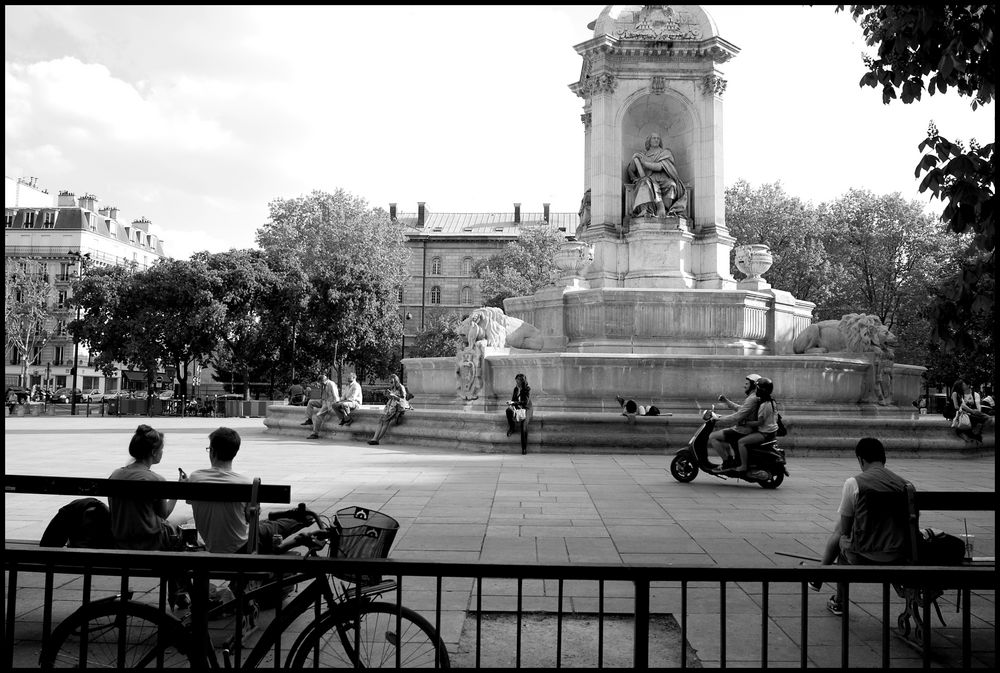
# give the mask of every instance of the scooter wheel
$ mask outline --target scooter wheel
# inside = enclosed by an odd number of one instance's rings
[[[783,481],[784,477],[783,472],[774,471],[769,478],[758,482],[761,487],[765,489],[775,489],[779,487]]]
[[[699,470],[698,466],[692,461],[690,456],[682,454],[675,456],[670,465],[670,471],[672,476],[678,481],[684,483],[692,481],[698,476]]]

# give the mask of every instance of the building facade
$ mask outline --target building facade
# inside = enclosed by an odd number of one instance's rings
[[[428,320],[435,315],[452,313],[464,317],[483,304],[480,282],[473,274],[473,263],[499,252],[506,244],[515,240],[526,227],[549,227],[560,231],[568,237],[573,235],[579,223],[579,213],[551,213],[548,204],[544,204],[541,212],[523,212],[520,203],[513,203],[513,211],[498,213],[431,213],[424,202],[418,202],[416,212],[398,212],[396,203],[390,204],[390,218],[404,226],[406,245],[410,252],[409,278],[399,299],[404,328],[404,344],[400,346],[405,357],[407,350],[406,343],[426,328]]]
[[[5,356],[5,385],[37,385],[54,389],[72,386],[72,367],[77,365],[77,388],[110,392],[125,388],[120,375],[106,377],[92,366],[92,357],[83,344],[76,346],[66,326],[78,316],[68,303],[72,295],[72,283],[79,275],[83,264],[100,266],[123,265],[143,270],[164,256],[162,241],[149,231],[150,222],[143,217],[127,223],[120,219],[117,206],[99,207],[97,197],[91,194],[76,197],[72,192],[62,191],[54,198],[36,186],[34,179],[5,177],[5,265],[27,264],[29,259],[41,264],[41,274],[50,285],[47,329],[52,336],[36,349],[29,362],[26,381],[20,381],[22,362],[17,350],[8,346]]]

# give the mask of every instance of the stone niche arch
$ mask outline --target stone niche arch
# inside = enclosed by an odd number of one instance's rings
[[[620,124],[622,164],[620,168],[623,184],[627,181],[626,164],[636,151],[644,150],[646,138],[653,132],[660,133],[664,146],[672,151],[681,180],[690,185],[695,185],[695,168],[697,161],[695,150],[697,143],[696,133],[698,128],[692,106],[680,96],[667,91],[662,94],[642,93],[637,95],[624,106]]]

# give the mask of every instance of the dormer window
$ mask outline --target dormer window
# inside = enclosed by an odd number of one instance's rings
[[[36,213],[30,211],[25,213],[24,228],[34,228],[35,217]]]
[[[6,228],[12,228],[14,218],[13,214],[9,212],[5,214],[5,224]]]
[[[43,216],[43,228],[50,229],[54,228],[54,214],[51,212],[45,212]]]

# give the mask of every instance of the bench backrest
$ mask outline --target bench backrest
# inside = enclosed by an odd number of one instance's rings
[[[232,502],[248,502],[250,533],[248,537],[248,550],[252,553],[256,552],[258,528],[261,502],[274,503],[291,503],[291,487],[287,485],[261,485],[259,476],[250,484],[221,484],[178,482],[137,482],[125,480],[91,478],[4,474],[4,493],[54,494],[81,497],[114,497],[135,498],[139,486],[142,496],[152,499],[169,499]]]
[[[915,491],[912,485],[908,483],[906,491],[907,495],[909,515],[908,520],[908,532],[911,557],[917,563],[921,562],[918,545],[922,537],[920,532],[919,517],[921,511],[996,511],[996,501],[995,492],[975,491],[964,492],[950,491]]]

